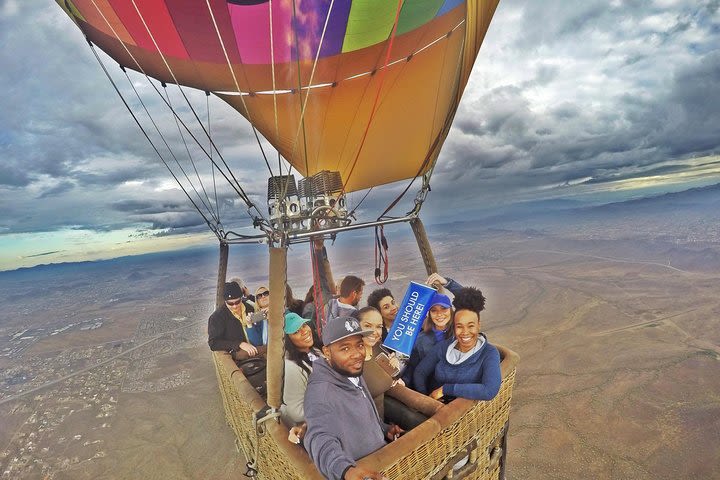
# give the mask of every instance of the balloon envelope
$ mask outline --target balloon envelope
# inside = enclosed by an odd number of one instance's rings
[[[308,176],[323,170],[340,170],[347,192],[409,178],[426,172],[438,156],[498,0],[198,0],[56,0],[91,41],[122,65],[168,83],[176,83],[213,92],[245,116],[301,174]]]

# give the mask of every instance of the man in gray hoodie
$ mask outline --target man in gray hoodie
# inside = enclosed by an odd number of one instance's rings
[[[385,424],[380,418],[362,375],[365,358],[365,347],[361,338],[373,332],[362,330],[357,320],[351,317],[339,317],[329,320],[322,333],[324,358],[314,361],[313,371],[309,378],[304,401],[304,410],[308,428],[303,443],[319,471],[327,478],[333,480],[380,480],[384,477],[379,473],[356,466],[356,460],[369,454],[384,446],[387,440],[392,441],[404,431],[397,426]]]

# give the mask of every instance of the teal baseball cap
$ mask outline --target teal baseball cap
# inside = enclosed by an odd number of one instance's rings
[[[305,323],[309,323],[311,320],[303,318],[301,316],[293,312],[289,312],[285,314],[284,329],[285,334],[292,334],[297,332]]]

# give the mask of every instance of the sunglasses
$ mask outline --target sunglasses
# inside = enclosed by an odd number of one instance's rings
[[[265,291],[265,292],[260,293],[256,295],[256,298],[267,297],[268,297],[270,293],[269,291]]]
[[[227,300],[226,301],[225,303],[229,306],[233,307],[239,305],[241,302],[242,304],[242,298],[239,299],[231,301]]]

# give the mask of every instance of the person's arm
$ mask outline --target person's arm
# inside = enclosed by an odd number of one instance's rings
[[[415,345],[411,352],[411,354],[407,363],[404,371],[401,378],[407,387],[412,388],[413,382],[413,375],[415,370],[417,366],[420,362],[422,358],[418,347],[421,340],[419,336]]]
[[[307,385],[307,374],[292,360],[285,359],[285,373],[283,387],[283,400],[285,404],[285,414],[290,421],[295,424],[305,421],[304,407],[303,405],[305,392]]]
[[[308,430],[303,442],[317,469],[327,478],[333,480],[344,480],[346,472],[356,465],[354,460],[347,456],[336,433],[331,429],[331,425],[337,424],[337,419],[333,414],[329,405],[324,402],[308,401],[304,405]]]
[[[430,353],[420,360],[413,374],[413,384],[416,391],[425,394],[429,394],[429,385],[428,378],[435,372],[435,367],[439,360],[437,353],[441,348],[442,342],[435,346],[435,347]]]
[[[456,295],[465,287],[449,277],[445,279],[447,279],[447,283],[445,286],[446,289],[450,291],[453,295]]]
[[[454,280],[448,277],[444,277],[439,274],[435,272],[430,275],[426,281],[426,284],[433,286],[437,288],[441,287],[446,288],[449,292],[456,296],[462,288],[465,287]]]
[[[252,323],[250,326],[245,326],[244,331],[247,338],[248,342],[255,346],[263,346],[262,336],[263,322]]]
[[[342,479],[345,480],[386,480],[388,479],[378,472],[367,469],[363,467],[350,467],[345,473]]]
[[[214,314],[210,316],[208,324],[208,343],[212,351],[226,351],[237,350],[239,347],[239,342],[225,339],[225,328],[223,320],[218,315]]]
[[[499,353],[495,347],[491,345],[487,345],[488,351],[485,359],[483,359],[481,367],[481,383],[453,384],[447,384],[443,385],[443,394],[446,395],[475,400],[490,400],[496,396],[500,388],[502,379],[500,368],[500,358]]]

